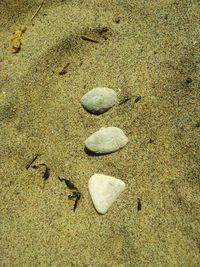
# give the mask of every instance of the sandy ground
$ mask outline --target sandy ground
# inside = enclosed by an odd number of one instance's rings
[[[30,19],[42,1],[24,0],[0,0],[0,115],[1,127],[0,168],[1,190],[0,252],[0,266],[40,266],[143,267],[147,266],[162,267],[200,267],[200,164],[200,108],[199,104],[200,96],[200,34],[199,30],[200,4],[198,0],[154,0],[150,1],[122,0],[81,0],[75,1],[47,0],[31,23]],[[98,215],[92,204],[87,187],[89,177],[98,172],[112,175],[123,180],[126,184],[126,189],[121,196],[106,215]],[[130,137],[127,146],[115,153],[105,156],[93,157],[84,153],[84,140],[93,132],[104,126],[118,126]],[[106,86],[116,90],[120,102],[126,95],[132,99],[100,116],[89,115],[80,105],[80,99],[84,93],[96,86]],[[71,180],[80,190],[82,197],[75,212],[73,212],[73,201],[68,200],[69,189],[58,180],[57,176],[63,176]],[[10,38],[22,23],[28,26],[22,37],[21,51],[16,54],[11,53]],[[38,153],[42,155],[37,159],[36,164],[46,163],[50,169],[50,176],[43,187],[42,169],[25,169],[26,163]],[[81,39],[81,35],[88,35],[100,43],[94,43]],[[58,74],[68,62],[67,74],[62,75]],[[138,198],[141,198],[142,210],[137,209]],[[136,96],[141,96],[141,100],[135,103]]]

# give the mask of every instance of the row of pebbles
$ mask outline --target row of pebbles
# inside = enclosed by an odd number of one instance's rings
[[[103,174],[95,173],[89,180],[89,190],[94,206],[99,214],[105,214],[120,194],[125,188],[125,183],[121,180],[114,177]],[[123,147],[127,144],[128,140],[127,136],[123,132],[120,128],[116,127],[107,127],[100,129],[87,138],[85,142],[85,146],[87,150],[95,154],[106,154],[115,152]],[[117,96],[116,92],[112,89],[104,87],[98,87],[93,89],[84,95],[81,100],[81,104],[85,110],[92,114],[99,115],[107,111],[115,105],[117,101]]]

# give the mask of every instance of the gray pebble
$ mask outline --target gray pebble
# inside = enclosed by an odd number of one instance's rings
[[[115,91],[112,89],[111,89],[104,87],[98,87],[93,89],[84,95],[81,99],[81,103],[84,108],[89,112],[95,114],[101,114],[105,112],[112,107],[113,107],[117,99],[117,95]]]
[[[85,145],[88,150],[93,152],[97,154],[102,154],[111,153],[116,151],[126,145],[128,141],[128,139],[121,129],[116,127],[108,127],[106,128],[102,128],[96,132],[86,139],[85,144]]]

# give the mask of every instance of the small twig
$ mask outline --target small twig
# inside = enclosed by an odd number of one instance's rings
[[[76,209],[77,208],[78,202],[79,201],[81,197],[81,193],[79,192],[77,192],[76,195],[75,201],[73,209],[74,213]]]
[[[100,42],[92,38],[85,35],[81,35],[81,38],[84,40],[89,41],[94,43],[98,43]]]
[[[47,167],[46,163],[42,163],[38,165],[34,165],[33,164],[32,169],[37,169],[41,166],[44,166],[45,167],[45,171],[44,171],[42,179],[43,177],[45,181],[49,178],[50,174],[50,168],[48,168],[48,165]]]
[[[140,211],[141,211],[142,207],[142,204],[140,198],[138,198],[137,201],[137,210]]]
[[[49,178],[50,174],[50,168],[48,168],[46,164],[44,164],[42,165],[46,167],[44,168],[46,168],[44,173],[43,176],[43,177],[45,181]]]
[[[73,191],[73,194],[72,195],[68,195],[68,199],[76,201],[74,203],[73,211],[75,212],[76,208],[77,208],[78,202],[79,201],[81,197],[81,193],[78,191]]]
[[[142,97],[141,96],[137,96],[135,100],[135,104],[136,103],[140,101]]]
[[[59,73],[61,75],[63,75],[67,73],[67,69],[70,64],[71,63],[67,63]]]
[[[46,182],[50,175],[50,168],[47,168],[49,167],[45,164],[47,163],[42,163],[38,165],[33,165],[32,167],[33,169],[37,169],[41,166],[44,166],[45,168],[45,170],[42,177],[44,179],[43,182],[44,180],[43,184],[42,191],[44,190]]]
[[[30,21],[32,21],[36,16],[42,7],[44,3],[45,0],[42,0],[41,4],[39,6],[36,11],[31,18]]]
[[[121,105],[125,103],[130,100],[131,100],[131,97],[127,96],[125,96],[123,100],[118,104]]]
[[[25,168],[28,170],[30,167],[36,160],[40,155],[41,154],[37,154],[33,157],[35,158],[33,158],[26,164]]]
[[[73,209],[74,213],[76,209],[77,208],[78,202],[79,201],[81,197],[81,193],[79,191],[70,180],[66,180],[68,179],[58,177],[58,178],[61,182],[64,181],[66,185],[70,190],[74,190],[72,194],[73,195],[68,195],[68,199],[73,200],[74,200],[74,205]]]

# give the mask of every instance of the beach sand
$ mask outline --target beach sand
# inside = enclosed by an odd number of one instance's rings
[[[0,266],[5,267],[13,266],[138,267],[150,266],[155,267],[200,267],[200,166],[200,115],[200,74],[200,40],[199,27],[200,5],[198,0],[163,1],[99,0],[76,1],[46,0],[35,17],[29,21],[42,1],[22,0],[0,0],[0,130],[1,145],[0,149],[1,209],[0,234]],[[88,179],[95,173],[103,173],[123,180],[126,184],[126,189],[105,215],[99,215],[94,208],[88,190]],[[112,154],[95,157],[86,154],[84,150],[84,140],[99,128],[109,126],[120,127],[129,138],[129,143],[122,149]],[[89,114],[80,106],[80,99],[87,91],[98,86],[110,87],[117,91],[119,103],[126,97],[130,98],[127,102],[117,105],[107,112],[99,116]],[[75,212],[73,210],[74,201],[66,199],[70,191],[57,177],[65,177],[73,182],[82,195]],[[21,35],[22,49],[17,53],[12,53],[10,39],[15,31],[19,30],[20,25],[27,25],[27,30]],[[40,154],[35,164],[46,163],[50,170],[50,176],[45,183],[42,177],[44,168],[26,170],[26,165],[36,154]],[[81,39],[82,34],[88,36],[98,43]],[[67,64],[66,73],[62,75],[58,74]],[[138,210],[138,198],[141,202],[141,210]],[[134,101],[141,95],[140,101]]]

